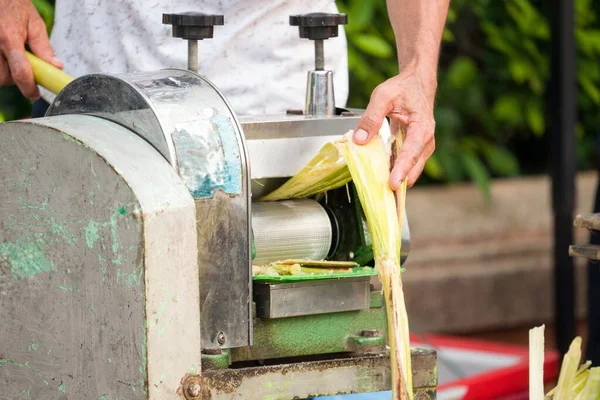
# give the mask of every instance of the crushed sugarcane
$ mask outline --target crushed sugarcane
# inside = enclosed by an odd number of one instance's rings
[[[274,201],[288,199],[295,199],[304,198],[341,187],[351,180],[350,174],[344,158],[340,157],[340,153],[335,145],[331,143],[326,143],[313,159],[297,173],[280,187],[267,195],[259,199],[261,201]]]
[[[394,159],[390,157],[380,136],[375,136],[368,144],[360,146],[352,141],[352,132],[348,132],[336,145],[346,160],[364,212],[372,239],[375,262],[375,267],[382,283],[386,305],[392,376],[392,390],[394,399],[413,399],[412,372],[410,353],[409,327],[401,278],[401,236],[406,188],[406,179],[395,194],[389,186],[390,169]],[[393,143],[393,154],[397,154],[403,143],[405,133],[399,132]]]
[[[263,275],[268,276],[292,276],[315,275],[329,275],[343,273],[348,273],[352,272],[352,268],[341,268],[339,267],[333,268],[315,267],[317,268],[303,266],[299,263],[289,264],[272,263],[267,265],[259,266],[253,265],[253,276]]]
[[[292,259],[288,260],[277,261],[277,264],[285,265],[292,264],[299,264],[302,266],[308,266],[316,268],[342,268],[346,269],[356,267],[360,265],[356,262],[348,261],[337,261],[315,260],[309,260]]]

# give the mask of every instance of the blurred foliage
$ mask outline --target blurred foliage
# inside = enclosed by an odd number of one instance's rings
[[[550,33],[545,2],[529,0],[452,0],[441,52],[435,113],[436,121],[436,151],[425,167],[425,181],[457,182],[469,178],[478,184],[489,198],[490,176],[510,176],[543,171],[546,157],[544,98],[549,76],[549,59],[548,52]],[[349,44],[350,92],[349,107],[365,107],[375,86],[398,73],[393,32],[388,19],[385,1],[342,0],[337,2],[342,11],[349,14],[349,24],[346,28]],[[576,0],[576,28],[579,95],[578,100],[579,123],[577,128],[579,168],[589,168],[593,139],[599,126],[600,82],[600,26],[592,0]]]
[[[489,197],[489,182],[491,176],[512,176],[521,173],[535,173],[544,171],[547,151],[545,134],[546,120],[543,109],[545,92],[549,75],[547,2],[540,0],[452,0],[440,58],[439,82],[435,114],[437,124],[436,151],[426,166],[423,181],[456,182],[471,178]],[[340,10],[349,14],[349,23],[346,27],[351,85],[349,107],[365,107],[374,87],[398,72],[394,36],[388,17],[385,1],[337,0]],[[597,16],[599,6],[591,0],[576,0],[576,25],[578,80],[579,91],[578,102],[579,123],[577,127],[579,168],[589,168],[594,139],[600,123],[600,24]],[[23,98],[15,88],[2,88],[0,92],[0,121],[30,116],[31,103]],[[34,4],[51,30],[54,9],[53,0],[33,0]]]

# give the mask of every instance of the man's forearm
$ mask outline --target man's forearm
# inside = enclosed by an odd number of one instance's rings
[[[440,45],[450,0],[387,0],[388,13],[395,34],[399,63],[401,71],[413,70],[425,80],[431,90],[435,91],[437,84],[437,69]]]

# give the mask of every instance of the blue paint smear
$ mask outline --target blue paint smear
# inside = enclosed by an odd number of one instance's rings
[[[194,132],[194,127],[181,125],[173,136],[179,159],[179,174],[183,179],[194,198],[211,198],[219,190],[234,196],[241,194],[242,188],[242,167],[240,149],[236,132],[229,117],[225,115],[215,115],[210,119],[215,129],[208,131],[200,130]]]

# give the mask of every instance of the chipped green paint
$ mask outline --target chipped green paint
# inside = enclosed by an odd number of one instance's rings
[[[62,238],[67,244],[71,245],[77,242],[77,238],[75,234],[74,234],[63,224],[57,223],[54,217],[50,217],[47,221],[50,226],[52,233]]]
[[[118,231],[118,218],[120,213],[118,210],[112,214],[109,221],[100,223],[91,219],[88,224],[84,229],[87,245],[90,249],[94,248],[97,241],[100,240],[100,230],[108,227],[110,229],[111,241],[111,250],[116,257],[110,261],[117,266],[122,264],[121,254],[119,252],[120,245]],[[102,263],[101,255],[98,255],[100,263]],[[104,243],[102,243],[102,249],[104,249]]]
[[[65,393],[66,393],[66,388],[64,384],[60,384],[62,385],[59,385],[57,389],[62,392]]]
[[[135,286],[139,286],[141,282],[141,279],[143,271],[141,269],[137,274],[134,272],[129,273],[123,272],[118,267],[117,272],[117,283],[124,282],[129,289]]]
[[[58,285],[58,288],[64,291],[71,291],[72,293],[73,289],[73,288],[69,286]]]
[[[50,272],[53,266],[52,262],[47,259],[42,248],[43,241],[39,240],[30,241],[23,237],[19,237],[15,242],[6,242],[0,243],[0,259],[6,260],[11,267],[11,274],[14,279],[18,280],[41,273]]]
[[[48,210],[47,206],[48,208],[49,199],[47,198],[39,205],[35,205],[27,203],[24,199],[18,196],[17,198],[21,204],[21,208],[26,209],[33,209],[42,211],[46,211]]]
[[[139,371],[141,375],[140,384],[144,393],[147,394],[147,387],[146,387],[148,379],[147,370],[147,331],[148,331],[146,315],[144,315],[144,322],[141,327],[142,331],[142,337],[140,346],[141,354],[141,366],[139,367]],[[142,294],[144,303],[145,301],[145,294]]]
[[[85,234],[87,247],[91,249],[94,247],[95,242],[99,239],[98,230],[98,225],[95,221],[91,220],[88,224],[86,228],[84,228],[84,229]]]
[[[110,358],[107,359],[108,363],[108,364],[112,364],[112,359]]]
[[[117,212],[120,214],[124,216],[127,214],[127,210],[125,206],[119,208],[118,207]]]
[[[78,143],[76,144],[81,144],[80,142],[71,136],[64,133],[61,133],[63,139],[69,142]]]
[[[28,386],[30,387],[27,389],[23,389],[18,393],[18,397],[25,396],[31,397],[30,390],[31,392],[32,386]]]
[[[109,398],[108,394],[104,394],[100,396],[99,395],[98,400],[108,400]]]
[[[386,332],[386,313],[384,308],[373,308],[366,310],[273,319],[254,319],[254,347],[244,347],[232,349],[232,361],[241,361],[324,354],[340,353],[353,351],[353,343],[349,341],[349,335],[359,335],[361,331],[374,329],[380,332]]]
[[[31,343],[28,347],[28,351],[37,350],[38,350],[38,345],[35,343]]]
[[[37,375],[38,375],[44,384],[49,385],[48,379],[40,372],[31,367],[31,366],[27,360],[25,363],[21,363],[11,360],[12,359],[1,358],[0,361],[0,369],[3,365],[4,364],[8,364],[21,368],[29,369]]]

